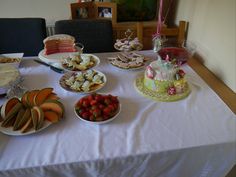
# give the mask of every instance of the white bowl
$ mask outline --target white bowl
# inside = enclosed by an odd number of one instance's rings
[[[75,103],[74,107],[74,111],[76,116],[81,120],[87,123],[93,124],[97,124],[97,125],[101,124],[105,124],[112,121],[116,118],[117,118],[121,111],[121,104],[119,100],[119,105],[118,110],[117,110],[115,115],[112,117],[106,120],[102,121],[93,121],[87,120],[79,116],[79,115],[76,111],[76,105],[79,100]]]

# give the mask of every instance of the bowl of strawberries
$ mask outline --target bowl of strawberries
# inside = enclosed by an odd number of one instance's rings
[[[121,110],[121,105],[118,99],[118,97],[110,94],[105,94],[93,93],[91,94],[83,97],[75,103],[74,110],[77,117],[81,120],[90,123],[98,124],[102,124],[107,123],[113,120],[117,117]]]

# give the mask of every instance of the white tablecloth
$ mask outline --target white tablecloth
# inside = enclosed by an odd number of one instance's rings
[[[106,86],[99,91],[103,93],[110,93],[118,96],[122,105],[122,110],[119,116],[112,122],[102,125],[91,125],[76,118],[73,109],[75,103],[82,95],[66,91],[61,88],[58,82],[62,75],[51,70],[47,67],[39,64],[28,58],[23,61],[20,68],[21,73],[24,78],[23,85],[29,89],[36,89],[48,87],[53,87],[56,93],[61,97],[61,101],[65,106],[65,119],[35,134],[17,137],[0,134],[0,177],[40,177],[90,176],[125,177],[154,177],[158,176],[181,177],[223,177],[236,163],[236,116],[225,104],[188,65],[182,67],[187,73],[192,92],[186,99],[176,102],[156,102],[142,96],[134,89],[134,81],[138,74],[144,70],[132,71],[126,71],[118,69],[109,64],[105,57],[115,55],[111,53],[96,54],[101,58],[101,63],[96,69],[104,73],[107,77]],[[154,59],[156,55],[151,51],[143,51],[144,55]],[[0,98],[1,105],[6,99]]]

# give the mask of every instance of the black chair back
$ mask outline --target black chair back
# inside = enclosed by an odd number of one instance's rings
[[[0,18],[0,53],[16,53],[23,52],[25,57],[26,56],[37,56],[40,51],[44,48],[43,41],[43,39],[47,37],[46,30],[46,26],[45,19],[41,18]]]
[[[112,24],[110,20],[102,19],[77,19],[73,20],[61,20],[56,22],[55,25],[55,33],[58,34],[68,34],[75,37],[76,41],[77,42],[82,43],[84,46],[84,53],[95,53],[108,52],[112,52],[114,51],[113,42],[113,37]]]

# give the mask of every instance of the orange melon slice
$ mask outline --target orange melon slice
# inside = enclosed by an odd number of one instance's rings
[[[34,107],[34,99],[37,94],[38,94],[39,90],[33,90],[27,93],[29,94],[26,95],[26,99],[27,105],[32,107],[33,105]]]
[[[34,98],[34,105],[41,105],[52,92],[53,92],[53,88],[45,88],[41,90],[36,94],[36,96]]]
[[[61,118],[63,117],[64,111],[64,107],[62,103],[56,100],[47,100],[47,101],[41,104],[40,106],[44,112],[47,111],[51,111],[56,112],[59,116]]]
[[[17,98],[15,97],[14,97],[12,98],[11,98],[5,102],[2,106],[1,111],[1,116],[2,118],[6,117],[6,116],[15,105],[21,101]]]
[[[48,100],[59,100],[60,99],[57,95],[56,93],[52,93],[45,99]]]
[[[55,123],[59,121],[60,119],[59,115],[57,115],[59,114],[53,111],[45,111],[44,113],[45,119],[53,123]]]

